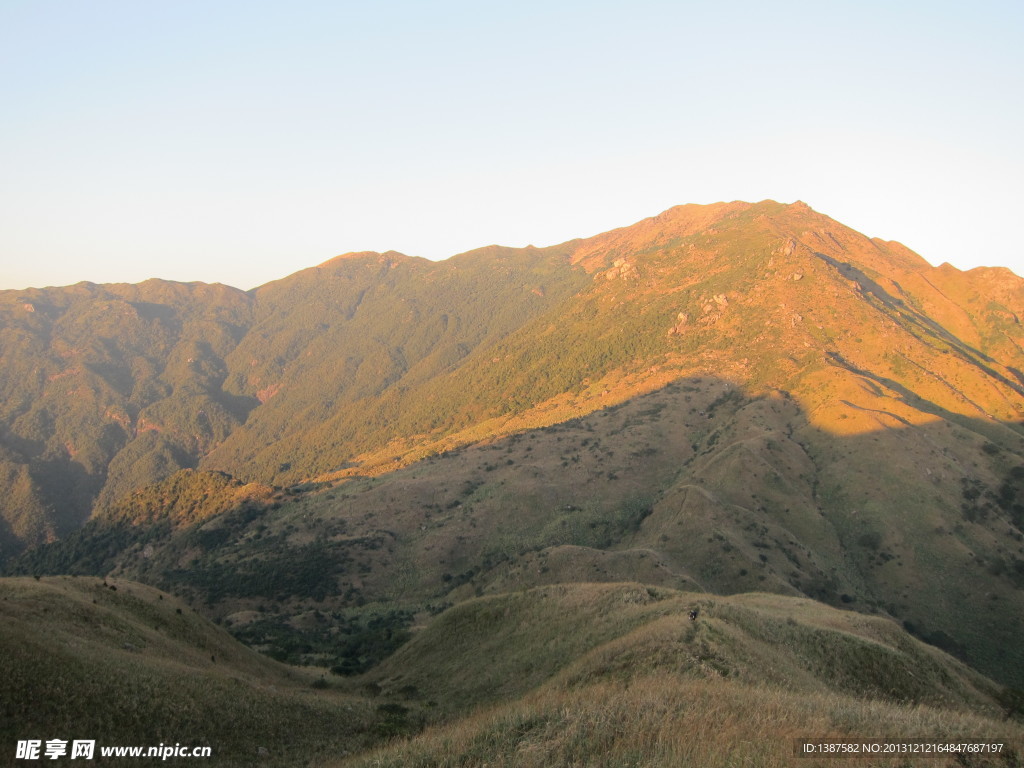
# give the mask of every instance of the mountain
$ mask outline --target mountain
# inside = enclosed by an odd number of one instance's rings
[[[282,658],[363,674],[449,607],[469,599],[558,583],[640,581],[654,588],[731,594],[755,591],[803,597],[897,622],[1005,684],[1024,686],[1024,351],[1024,283],[1007,270],[934,268],[900,244],[866,238],[804,205],[769,202],[682,206],[624,229],[543,249],[484,248],[435,263],[391,253],[350,254],[247,293],[224,287],[150,282],[137,286],[80,286],[0,293],[5,546],[11,572],[117,574],[177,592],[249,644]]]
[[[837,426],[844,433],[877,425],[872,414],[851,412],[839,400],[848,377],[839,368],[890,378],[955,413],[1006,420],[1018,418],[1020,281],[1006,270],[933,268],[898,244],[869,240],[804,206],[767,203],[681,206],[622,230],[545,249],[485,248],[436,263],[395,254],[350,254],[247,293],[224,287],[149,281],[139,285],[80,286],[0,292],[3,412],[0,417],[5,483],[20,501],[4,509],[9,538],[31,543],[58,537],[80,525],[97,501],[101,507],[182,467],[217,469],[253,481],[292,482],[350,466],[416,458],[431,449],[574,416],[697,371],[815,399],[814,410],[830,394],[833,421],[844,415],[853,422]]]
[[[81,526],[99,498],[117,497],[192,463],[240,425],[256,400],[230,395],[219,386],[224,377],[223,358],[236,346],[251,323],[251,298],[243,292],[222,286],[186,285],[151,280],[139,285],[91,285],[0,292],[0,478],[4,492],[0,545],[6,550],[61,537]]]

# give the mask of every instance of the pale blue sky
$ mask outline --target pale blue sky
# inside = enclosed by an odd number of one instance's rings
[[[870,236],[899,240],[934,263],[1005,265],[1024,275],[1024,253],[1018,231],[1024,218],[1024,3],[1014,2],[671,2],[375,2],[152,2],[136,0],[0,0],[0,288],[162,278],[226,282],[246,289],[352,250],[394,250],[437,259],[489,243],[547,245],[623,226],[679,203],[796,198]]]

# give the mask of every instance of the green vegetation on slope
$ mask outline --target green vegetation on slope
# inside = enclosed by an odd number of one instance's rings
[[[244,421],[255,400],[225,393],[220,386],[226,373],[222,361],[248,328],[251,298],[243,292],[225,287],[151,280],[137,285],[95,285],[84,283],[69,287],[0,292],[0,436],[0,477],[5,501],[0,507],[0,514],[11,527],[8,537],[0,536],[0,555],[6,556],[24,544],[34,544],[71,533],[85,521],[97,499],[114,500],[131,490],[162,479],[182,467],[194,466],[200,456]]]

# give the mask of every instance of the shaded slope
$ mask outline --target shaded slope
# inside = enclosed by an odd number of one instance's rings
[[[373,742],[369,730],[376,719],[370,707],[360,699],[311,690],[312,677],[298,674],[246,648],[175,600],[143,585],[122,581],[104,583],[94,579],[64,577],[37,581],[29,579],[0,579],[0,729],[8,746],[20,739],[87,738],[96,740],[96,760],[101,746],[176,744],[213,747],[212,765],[253,765],[260,747],[268,752],[260,764],[289,766],[349,751]]]
[[[17,563],[21,572],[115,572],[182,592],[250,642],[297,661],[344,665],[364,657],[365,650],[340,644],[372,619],[380,629],[379,648],[398,638],[414,616],[477,595],[555,583],[636,580],[667,587],[727,594],[755,590],[813,597],[836,606],[897,618],[923,638],[961,656],[1003,682],[1019,686],[1024,678],[1024,589],[1024,446],[1014,429],[986,420],[938,420],[916,427],[894,416],[906,404],[873,394],[878,430],[842,437],[814,427],[795,399],[782,393],[757,396],[723,380],[694,377],[571,421],[436,456],[384,476],[294,487],[244,498],[201,493],[236,504],[172,527],[151,516],[145,498],[161,499],[172,488],[156,489],[121,508],[121,524],[102,517],[65,541],[32,552]],[[285,643],[279,628],[287,625],[314,650],[301,651],[299,642]],[[868,406],[845,405],[851,421]]]
[[[98,497],[115,498],[136,487],[159,480],[179,468],[195,465],[199,456],[241,424],[251,404],[220,389],[225,376],[224,357],[246,330],[251,301],[245,294],[232,288],[151,280],[138,285],[91,285],[0,292],[0,479],[5,480],[0,512],[11,528],[6,547],[42,541],[67,534],[82,524]]]

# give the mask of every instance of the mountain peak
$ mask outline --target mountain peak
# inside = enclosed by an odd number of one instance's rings
[[[390,250],[383,252],[368,251],[350,252],[341,254],[319,264],[315,268],[322,268],[348,261],[371,260],[382,262],[389,260],[393,261],[404,260],[414,258],[396,251]]]

